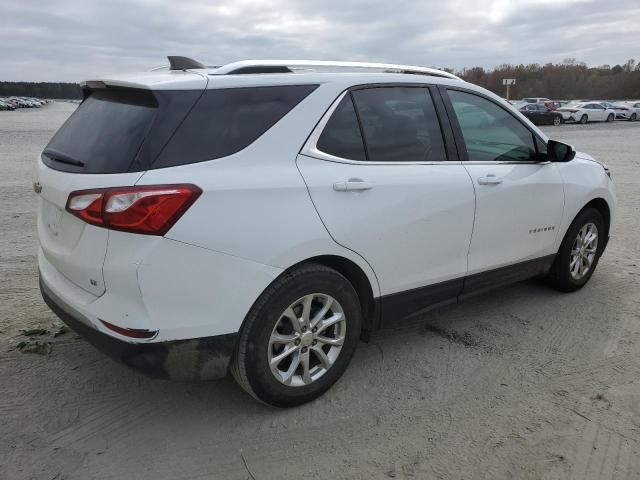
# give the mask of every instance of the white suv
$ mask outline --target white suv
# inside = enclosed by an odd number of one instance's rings
[[[44,299],[58,316],[102,350],[142,372],[165,378],[221,378],[230,368],[241,386],[260,401],[277,406],[294,406],[320,396],[341,377],[360,339],[380,328],[420,314],[430,308],[531,276],[545,276],[559,290],[574,291],[588,282],[607,243],[615,205],[614,187],[606,166],[564,144],[550,140],[515,109],[495,95],[443,71],[400,65],[289,61],[245,61],[212,69],[182,57],[171,59],[172,70],[107,78],[84,82],[85,99],[44,149],[35,171],[34,188],[40,195],[38,223],[40,284]]]

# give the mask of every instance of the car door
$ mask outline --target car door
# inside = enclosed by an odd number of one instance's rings
[[[358,253],[371,265],[378,279],[383,298],[383,310],[393,304],[395,317],[405,317],[425,306],[457,295],[461,290],[463,278],[467,271],[467,254],[473,223],[475,197],[472,184],[461,162],[456,159],[451,132],[448,126],[441,127],[436,108],[436,104],[445,117],[444,106],[437,90],[416,86],[394,86],[390,87],[359,88],[343,93],[325,115],[299,155],[297,163],[318,212],[330,234],[337,243]],[[450,139],[449,156],[443,135],[443,127]]]
[[[606,111],[604,107],[600,105],[591,103],[586,106],[589,111],[590,120],[598,121],[602,121],[606,120]]]
[[[534,125],[537,120],[536,118],[535,105],[531,104],[529,105],[528,105],[522,110],[521,111],[525,117],[527,117]]]
[[[556,165],[545,161],[544,144],[529,128],[496,101],[477,93],[460,89],[447,89],[448,105],[457,142],[463,163],[475,185],[476,195],[476,211],[473,234],[470,244],[468,266],[470,275],[541,258],[554,253],[554,245],[563,214],[564,192],[562,181]],[[492,120],[480,129],[463,113],[470,105],[481,110]]]
[[[538,121],[537,125],[553,125],[553,115],[550,109],[546,106],[541,104],[542,105],[538,105]]]
[[[548,123],[548,120],[546,114],[547,110],[545,106],[541,104],[536,104],[535,107],[536,125],[544,125]]]

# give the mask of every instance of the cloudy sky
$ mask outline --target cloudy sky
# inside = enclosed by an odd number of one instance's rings
[[[640,58],[640,0],[406,0],[399,2],[391,0],[270,0],[265,2],[252,0],[2,0],[0,36],[0,80],[76,81],[108,72],[147,70],[166,63],[165,55],[188,55],[210,65],[251,58],[297,58],[362,60],[450,67],[458,69],[477,65],[489,67],[504,63],[544,63],[572,57],[592,65],[623,63],[630,58]]]

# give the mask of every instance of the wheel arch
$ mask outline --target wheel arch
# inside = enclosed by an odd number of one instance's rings
[[[352,284],[358,295],[362,310],[363,317],[362,328],[362,339],[367,340],[370,333],[377,325],[377,319],[379,315],[379,310],[378,305],[374,297],[374,293],[373,287],[365,271],[356,263],[348,258],[337,255],[318,255],[304,260],[288,268],[283,274],[304,264],[311,263],[321,264],[335,270],[345,277]]]
[[[354,261],[346,257],[333,254],[321,254],[298,261],[285,269],[267,285],[253,303],[239,326],[238,331],[242,331],[246,322],[247,317],[255,305],[258,300],[267,289],[281,278],[300,267],[309,264],[319,264],[335,270],[346,278],[354,287],[358,296],[362,311],[361,339],[365,341],[369,340],[370,333],[379,326],[379,321],[380,311],[378,299],[374,296],[377,291],[371,281],[364,269]]]
[[[603,217],[605,224],[606,232],[605,241],[608,241],[609,234],[611,221],[611,210],[608,203],[604,198],[598,197],[590,201],[582,208],[578,214],[587,208],[593,208],[599,211]]]

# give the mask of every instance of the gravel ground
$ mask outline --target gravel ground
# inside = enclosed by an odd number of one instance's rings
[[[31,166],[39,151],[72,110],[72,104],[54,103],[41,109],[0,112],[0,430],[0,479],[213,479],[388,478],[503,479],[640,479],[640,245],[638,238],[640,219],[640,122],[548,128],[551,135],[608,162],[618,186],[619,210],[610,245],[590,283],[578,293],[559,294],[532,280],[428,314],[422,320],[376,335],[370,344],[362,343],[343,379],[321,399],[297,409],[277,410],[255,403],[229,379],[217,383],[189,384],[149,380],[109,360],[71,332],[53,337],[60,324],[41,300],[37,285],[35,218],[36,198],[31,189]],[[39,326],[52,332],[38,338],[53,347],[49,355],[22,353],[15,346],[26,338],[19,330]]]

